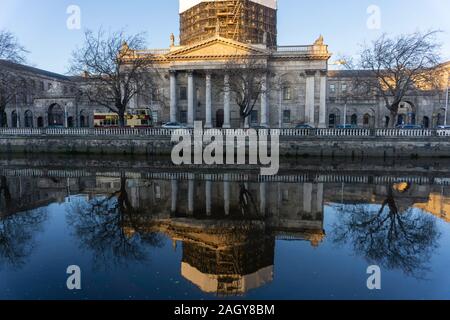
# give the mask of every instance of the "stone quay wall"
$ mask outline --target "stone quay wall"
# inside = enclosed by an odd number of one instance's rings
[[[306,156],[317,157],[352,157],[365,158],[369,157],[406,158],[416,157],[431,158],[441,158],[450,157],[450,130],[442,130],[359,129],[275,129],[275,130],[258,130],[258,136],[266,135],[279,134],[281,156],[302,157]],[[0,153],[5,154],[19,153],[104,154],[151,155],[170,155],[174,145],[171,141],[172,130],[162,129],[99,129],[75,128],[73,129],[0,129]],[[215,130],[225,136],[235,132],[228,130]]]

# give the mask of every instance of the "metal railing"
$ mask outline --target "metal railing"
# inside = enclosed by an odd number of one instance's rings
[[[393,137],[407,137],[416,138],[439,137],[443,138],[450,137],[450,129],[367,129],[363,128],[357,129],[336,129],[332,128],[314,129],[292,129],[284,128],[282,129],[258,129],[253,131],[260,136],[277,135],[284,137],[321,137],[326,138],[353,137],[357,138],[372,137],[384,137],[388,138]],[[124,136],[130,136],[143,137],[148,136],[169,137],[176,131],[175,129],[153,128],[0,128],[0,137],[3,136],[113,136],[117,137]],[[247,129],[214,129],[210,130],[204,130],[203,134],[212,135],[237,136],[248,135],[250,131]],[[180,129],[181,133],[187,135],[194,135],[194,129]]]

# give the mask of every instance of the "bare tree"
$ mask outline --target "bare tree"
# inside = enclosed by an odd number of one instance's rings
[[[347,68],[358,71],[353,84],[353,90],[359,94],[380,97],[390,113],[390,127],[394,126],[400,105],[404,98],[428,90],[432,91],[438,87],[439,78],[437,67],[440,62],[440,44],[436,38],[438,31],[433,31],[425,33],[418,32],[391,38],[384,34],[370,45],[364,46],[356,63],[347,60]]]
[[[11,71],[10,66],[14,63],[24,63],[25,61],[26,49],[20,44],[15,36],[11,32],[4,30],[0,30],[0,60],[7,60],[5,61],[1,61],[0,68],[0,127],[5,127],[6,123],[5,110],[8,104],[15,102],[16,97],[21,94],[24,94],[26,89],[26,82],[24,78]]]
[[[85,32],[85,42],[83,48],[73,51],[70,72],[71,74],[83,74],[85,82],[82,87],[82,94],[92,103],[104,107],[119,116],[119,124],[122,128],[126,125],[125,116],[131,101],[139,96],[152,93],[147,91],[149,87],[156,91],[153,79],[157,73],[152,67],[151,59],[145,55],[138,55],[137,50],[145,49],[145,34],[126,35],[124,31],[106,32],[101,29],[96,33],[89,30]]]
[[[25,60],[25,56],[28,52],[19,42],[17,38],[10,32],[6,30],[0,30],[0,59],[2,59],[17,63],[24,63],[26,59]]]
[[[7,127],[7,121],[5,111],[7,106],[11,104],[15,103],[17,98],[27,95],[28,83],[25,78],[19,74],[8,68],[8,66],[5,67],[0,64],[0,127]]]
[[[267,82],[268,68],[265,60],[257,57],[247,57],[249,58],[235,59],[231,60],[226,63],[224,69],[224,74],[228,75],[229,81],[229,93],[231,93],[240,109],[241,126],[244,127],[246,120],[251,114],[255,107],[255,106],[262,94],[266,92],[267,88],[266,80]],[[222,83],[219,87],[223,87]]]

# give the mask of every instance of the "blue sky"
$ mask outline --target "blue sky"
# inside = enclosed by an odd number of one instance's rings
[[[31,53],[28,61],[36,67],[62,73],[66,71],[71,52],[82,42],[84,28],[95,29],[101,26],[113,29],[125,28],[130,32],[146,31],[150,48],[168,48],[170,32],[178,33],[178,0],[130,0],[126,1],[88,0],[0,0],[0,28],[5,28],[15,33]],[[310,44],[321,34],[325,37],[325,41],[330,45],[330,50],[337,55],[351,55],[356,53],[361,43],[372,40],[384,32],[392,34],[407,33],[422,30],[438,29],[442,30],[441,40],[444,44],[443,55],[450,61],[450,0],[318,0],[314,1],[294,0],[279,0],[278,21],[279,45],[296,44]],[[81,30],[70,30],[65,26],[68,16],[66,12],[68,5],[78,5],[81,10]],[[379,6],[381,14],[381,29],[375,30],[366,27],[369,16],[367,10],[370,5]]]

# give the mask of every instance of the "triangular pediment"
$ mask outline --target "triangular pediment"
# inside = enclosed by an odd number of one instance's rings
[[[166,55],[167,58],[178,59],[214,58],[240,56],[239,57],[251,55],[264,55],[269,53],[266,49],[224,38],[218,36],[213,38],[188,46],[172,51]]]

